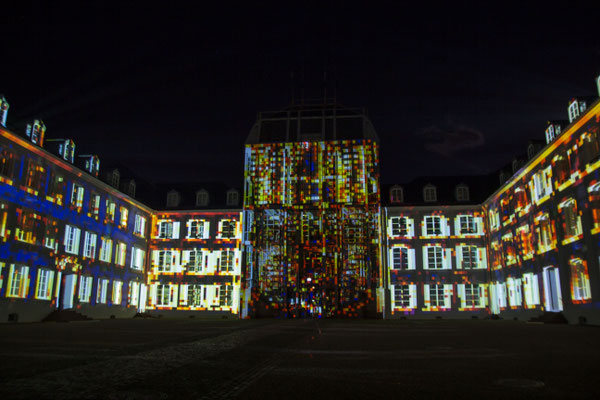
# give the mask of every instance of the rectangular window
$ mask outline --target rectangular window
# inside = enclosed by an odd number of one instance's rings
[[[462,215],[458,217],[459,219],[459,231],[461,235],[469,235],[476,234],[477,232],[477,225],[473,216],[469,215]]]
[[[85,232],[84,241],[84,245],[83,256],[87,258],[94,259],[95,257],[96,248],[97,236],[96,234],[88,231]]]
[[[193,272],[195,273],[202,272],[202,251],[197,249],[191,250],[184,250],[183,256],[184,258],[184,262],[187,268],[187,272]]]
[[[507,266],[512,265],[518,262],[518,260],[514,241],[513,236],[511,232],[510,232],[502,236],[502,243],[504,255],[504,259]]]
[[[187,222],[188,233],[187,238],[190,239],[204,239],[208,238],[208,222],[204,220],[198,219],[192,219]]]
[[[132,246],[132,251],[131,268],[137,270],[143,270],[145,258],[145,251],[141,249],[134,246],[133,248]]]
[[[92,289],[93,279],[91,276],[81,276],[80,278],[79,291],[79,301],[82,303],[89,303],[90,301]]]
[[[50,300],[52,295],[52,291],[54,275],[54,271],[46,269],[39,269],[38,272],[36,287],[36,298],[44,300]]]
[[[554,224],[550,219],[548,213],[538,215],[535,220],[538,239],[538,251],[540,254],[555,248],[556,246],[556,240]]]
[[[552,193],[551,169],[551,165],[543,170],[538,172],[534,175],[531,183],[532,189],[533,197],[536,203],[537,203],[544,199]]]
[[[463,292],[461,298],[461,308],[466,309],[481,308],[485,308],[485,303],[484,286],[476,284],[465,284],[461,286]]]
[[[30,268],[27,266],[17,266],[11,264],[9,271],[8,282],[8,288],[7,297],[22,298],[26,298],[28,293],[29,279],[28,273]]]
[[[15,153],[5,148],[6,149],[1,149],[0,154],[0,175],[1,175],[12,180],[13,178],[14,168],[16,157]]]
[[[568,199],[560,204],[558,208],[560,213],[562,217],[562,223],[564,234],[564,238],[567,239],[575,237],[581,234],[582,232],[580,217],[577,210],[577,205],[575,199]]]
[[[391,231],[391,235],[394,236],[404,236],[408,235],[408,222],[406,217],[392,217],[391,219],[390,217]]]
[[[233,272],[234,270],[235,262],[234,251],[230,250],[222,250],[221,253],[220,262],[220,266],[219,270],[222,272]]]
[[[426,269],[444,269],[443,254],[443,248],[440,246],[429,246],[425,248],[426,250]]]
[[[573,301],[582,302],[587,302],[591,300],[590,280],[586,263],[582,259],[576,258],[569,261],[571,276],[571,293]]]
[[[176,296],[175,285],[163,284],[156,284],[156,306],[165,306],[170,307],[176,306]]]
[[[159,220],[157,223],[157,237],[163,239],[179,239],[179,229],[180,223],[169,220]]]
[[[227,306],[231,306],[232,304],[233,290],[233,286],[229,285],[221,285],[218,293],[219,305],[222,307]]]
[[[529,229],[529,224],[524,224],[517,228],[516,232],[521,249],[520,252],[521,256],[524,260],[531,259],[535,253],[534,249],[533,236]]]
[[[58,225],[56,221],[48,217],[46,220],[44,236],[44,246],[55,251],[57,250],[58,240]]]
[[[441,224],[441,217],[437,216],[426,216],[425,219],[426,236],[431,236],[442,235]]]
[[[112,258],[112,250],[113,244],[112,239],[104,237],[102,237],[101,242],[100,255],[99,257],[100,261],[106,262],[110,263]]]
[[[32,160],[28,160],[28,165],[25,185],[34,190],[36,195],[40,192],[44,185],[46,176],[44,167],[37,163]]]
[[[83,205],[84,193],[85,191],[83,187],[76,184],[73,184],[72,188],[71,199],[71,205],[77,208],[81,208]]]
[[[236,235],[237,222],[234,220],[224,219],[220,221],[221,228],[220,233],[221,231],[220,237],[223,238],[234,238]]]
[[[425,284],[424,287],[425,304],[427,308],[447,309],[451,309],[451,303],[452,285],[436,284]]]
[[[123,282],[118,280],[114,280],[116,281],[113,281],[113,287],[111,299],[111,303],[114,305],[120,305],[122,300],[122,290]]]
[[[107,302],[108,288],[109,284],[109,280],[107,279],[99,279],[98,282],[97,292],[96,303],[101,304],[106,304]]]
[[[66,183],[63,177],[55,174],[52,178],[49,189],[48,196],[55,204],[62,206],[64,203],[64,199],[65,193]]]
[[[146,222],[146,218],[136,213],[135,217],[134,230],[134,234],[138,235],[143,238],[145,236]]]
[[[190,284],[187,288],[187,295],[188,293],[187,302],[188,306],[193,307],[199,307],[203,305],[202,285],[196,284]]]
[[[120,220],[119,227],[123,229],[127,229],[128,221],[128,209],[125,207],[121,206],[120,209]]]
[[[154,252],[154,263],[157,267],[157,272],[175,272],[176,267],[179,263],[179,252],[172,250],[159,250]]]
[[[42,222],[40,216],[33,212],[24,210],[18,213],[17,224],[15,231],[15,236],[16,240],[22,241],[27,243],[34,244],[39,240],[43,230]]]
[[[116,205],[112,200],[108,199],[105,202],[106,207],[105,218],[105,222],[109,222],[114,223],[116,207]]]
[[[521,280],[510,277],[506,281],[506,285],[508,293],[508,299],[510,307],[520,307],[522,304],[522,295]]]
[[[401,284],[392,286],[393,292],[393,302],[392,309],[398,309],[407,310],[416,308],[417,304],[416,291],[416,285],[412,284]]]
[[[478,268],[478,250],[477,246],[465,245],[467,246],[461,246],[461,269],[474,269]]]
[[[535,306],[540,305],[539,287],[538,276],[532,273],[526,273],[522,275],[523,284],[523,288],[525,304],[526,308],[535,308]]]
[[[65,252],[76,255],[78,255],[79,251],[80,235],[81,231],[79,228],[69,225],[65,225],[65,239],[64,237]]]
[[[130,281],[129,283],[128,300],[128,304],[133,306],[137,306],[139,301],[140,283],[136,281]]]
[[[91,216],[97,219],[99,216],[100,208],[100,204],[101,198],[99,194],[92,192],[91,196],[90,197],[90,202],[89,211]]]
[[[125,262],[126,256],[126,249],[127,247],[125,243],[121,242],[117,242],[116,248],[115,259],[115,264],[119,265],[120,266],[125,266],[126,260]]]
[[[392,269],[397,270],[409,270],[414,269],[414,250],[408,248],[404,246],[394,246],[390,251],[390,264]]]

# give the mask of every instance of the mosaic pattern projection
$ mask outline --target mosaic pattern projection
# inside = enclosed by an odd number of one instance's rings
[[[360,316],[376,307],[375,297],[381,275],[379,257],[379,194],[378,145],[372,140],[347,140],[347,141],[252,144],[246,146],[244,204],[246,267],[246,305],[248,315],[261,314],[297,317],[306,316]]]

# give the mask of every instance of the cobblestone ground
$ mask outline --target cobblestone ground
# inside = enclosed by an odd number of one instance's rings
[[[600,361],[600,328],[562,325],[548,325],[509,321],[460,321],[438,320],[392,321],[359,320],[355,321],[317,320],[282,321],[276,320],[240,321],[162,320],[112,320],[84,322],[0,325],[0,398],[103,399],[235,399],[379,398],[420,399],[460,398],[469,399],[595,399],[599,398],[597,386]]]

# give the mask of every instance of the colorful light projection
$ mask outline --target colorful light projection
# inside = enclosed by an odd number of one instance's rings
[[[308,316],[358,316],[363,314],[368,305],[373,305],[381,274],[378,248],[379,238],[379,194],[378,150],[376,142],[368,140],[347,140],[347,141],[256,144],[246,146],[244,215],[248,242],[246,253],[247,304],[255,313],[295,317]]]

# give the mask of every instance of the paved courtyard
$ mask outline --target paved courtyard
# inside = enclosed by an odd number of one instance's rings
[[[441,320],[387,321],[365,320],[254,320],[250,321],[145,319],[141,320],[111,320],[62,323],[0,324],[0,398],[113,399],[174,399],[183,398],[206,399],[299,399],[344,398],[429,399],[452,398],[475,399],[587,399],[598,398],[597,382],[600,363],[600,328],[579,326],[534,324],[514,321],[468,320],[464,321]]]

